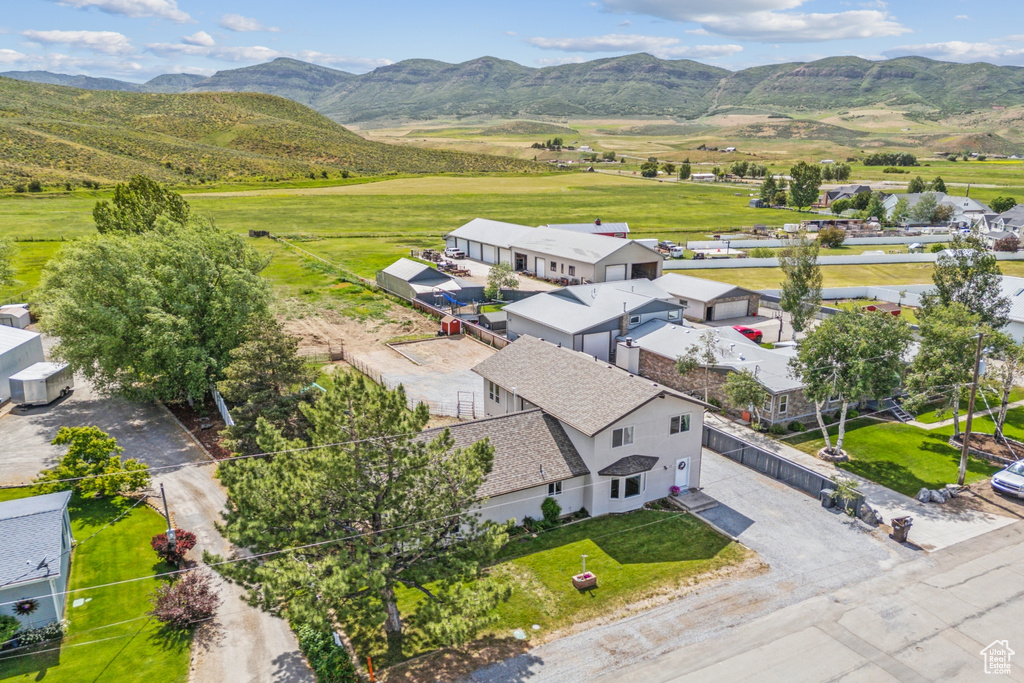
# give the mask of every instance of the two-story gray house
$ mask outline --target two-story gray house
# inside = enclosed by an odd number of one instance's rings
[[[540,503],[549,495],[559,501],[564,514],[584,508],[593,516],[639,509],[647,502],[668,496],[673,485],[685,490],[700,487],[701,441],[705,403],[587,355],[529,336],[523,336],[474,368],[483,379],[487,419],[451,428],[458,443],[458,432],[472,427],[476,439],[495,429],[507,430],[506,420],[525,412],[533,416],[533,428],[515,433],[509,446],[495,445],[495,464],[483,489],[490,497],[483,507],[483,517],[499,521],[540,516]],[[544,464],[530,454],[536,442],[538,452],[548,453]]]

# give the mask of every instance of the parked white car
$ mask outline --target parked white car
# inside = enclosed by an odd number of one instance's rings
[[[1020,498],[1024,498],[1024,460],[1019,460],[993,475],[991,482],[992,487],[995,491]]]

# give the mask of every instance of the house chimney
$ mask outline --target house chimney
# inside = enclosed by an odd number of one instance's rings
[[[625,370],[634,375],[639,375],[640,345],[634,344],[632,338],[627,337],[624,341],[618,342],[614,359],[616,366]]]

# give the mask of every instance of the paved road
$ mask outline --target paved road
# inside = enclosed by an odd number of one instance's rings
[[[740,626],[712,641],[678,649],[597,680],[655,683],[720,680],[809,682],[829,680],[887,682],[1024,680],[1024,654],[1011,659],[1010,674],[997,677],[985,673],[981,651],[995,641],[1004,640],[1020,654],[1024,639],[1020,616],[1024,606],[1024,523],[1020,522],[906,564],[871,580],[813,598]]]
[[[723,504],[707,515],[758,553],[769,566],[768,572],[747,580],[723,582],[638,615],[542,645],[521,656],[478,671],[471,678],[476,681],[589,681],[607,673],[616,680],[645,680],[638,677],[618,675],[618,670],[689,645],[724,638],[730,631],[758,617],[878,575],[918,556],[915,552],[896,545],[878,531],[843,515],[825,510],[812,498],[764,477],[713,452],[704,451],[702,477],[704,491]]]
[[[134,403],[98,396],[82,378],[76,378],[76,390],[70,397],[45,407],[15,410],[0,418],[0,440],[15,447],[1,449],[0,484],[29,483],[37,473],[59,458],[63,449],[49,444],[59,427],[95,425],[114,436],[125,449],[124,457],[136,457],[152,467],[165,467],[154,473],[154,488],[164,482],[174,523],[197,534],[197,546],[192,555],[198,559],[204,549],[230,557],[231,546],[214,528],[226,503],[226,493],[214,477],[215,466],[163,409],[153,404]],[[250,683],[267,682],[306,683],[314,680],[298,649],[297,643],[286,622],[243,603],[240,589],[217,578],[224,599],[215,622],[203,631],[193,650],[191,680],[195,683]]]

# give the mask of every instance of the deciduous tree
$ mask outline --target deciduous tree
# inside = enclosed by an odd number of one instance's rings
[[[945,184],[942,178],[937,176],[929,185],[929,190],[933,192],[946,193],[947,189]]]
[[[149,466],[133,458],[122,461],[123,448],[118,445],[116,440],[95,426],[61,427],[51,444],[61,446],[68,445],[68,450],[55,467],[43,470],[37,477],[35,489],[42,494],[65,490],[73,490],[82,495],[114,495],[129,494],[147,486],[150,481]]]
[[[926,185],[922,178],[918,175],[909,182],[908,185],[907,192],[913,194],[922,193],[926,191]]]
[[[193,570],[185,573],[172,582],[163,583],[152,595],[153,608],[148,614],[172,628],[188,631],[203,622],[214,617],[221,600],[213,587],[210,575],[204,571]]]
[[[121,183],[117,184],[111,201],[103,200],[94,205],[93,216],[99,233],[140,234],[154,229],[157,219],[162,216],[174,223],[183,226],[188,222],[190,211],[189,206],[180,195],[164,188],[154,181],[143,175],[135,175],[127,184]]]
[[[818,234],[818,240],[822,247],[831,248],[835,248],[841,246],[844,242],[846,238],[846,231],[838,227],[825,227],[820,230]]]
[[[770,205],[774,204],[775,196],[779,190],[775,177],[771,173],[765,177],[760,186],[759,191],[760,199],[766,204]]]
[[[679,172],[678,176],[680,180],[686,180],[690,178],[691,174],[691,164],[688,158],[679,165]]]
[[[0,287],[5,287],[13,285],[16,272],[14,262],[14,256],[16,248],[15,244],[12,239],[0,238]]]
[[[110,234],[79,240],[65,246],[45,267],[40,295],[44,329],[61,340],[52,352],[90,379],[101,391],[133,397],[155,397],[169,402],[201,397],[213,382],[222,379],[230,351],[242,343],[251,320],[266,320],[270,290],[259,274],[267,262],[238,236],[208,228],[181,227],[165,222],[148,234]]]
[[[510,263],[500,262],[491,266],[487,278],[487,286],[484,293],[487,298],[491,300],[501,300],[501,289],[518,289],[520,284],[519,277]]]
[[[818,241],[802,238],[794,245],[784,248],[779,254],[779,263],[784,275],[781,293],[780,307],[791,315],[791,323],[795,332],[802,332],[820,305],[821,299],[822,276],[817,260],[820,247]]]
[[[1001,196],[994,199],[990,202],[990,208],[997,213],[1004,213],[1018,204],[1013,197],[1003,197]]]
[[[925,310],[954,303],[960,303],[979,316],[982,323],[998,329],[1006,324],[1011,302],[1001,294],[1001,272],[994,254],[988,251],[983,238],[977,232],[966,235],[954,234],[948,249],[941,252],[934,266],[932,278],[936,287],[922,295],[922,304]]]
[[[831,211],[835,215],[840,215],[851,207],[851,201],[848,199],[838,199],[833,202],[830,206]]]
[[[485,440],[457,450],[449,431],[419,436],[430,417],[425,404],[409,410],[404,389],[387,390],[358,375],[341,373],[334,385],[316,404],[301,406],[311,425],[310,442],[284,439],[278,431],[261,422],[261,445],[267,452],[318,446],[276,458],[238,461],[222,467],[221,478],[231,497],[224,528],[229,540],[258,554],[300,546],[304,548],[230,566],[231,576],[248,588],[250,601],[275,614],[283,611],[302,622],[328,627],[332,616],[375,631],[383,624],[391,653],[396,654],[403,648],[404,620],[397,593],[399,587],[417,591],[423,599],[407,603],[414,610],[409,618],[434,642],[446,645],[464,643],[493,619],[493,606],[508,594],[508,588],[481,576],[481,568],[507,540],[507,526],[480,521],[473,508],[482,502],[479,489],[492,465],[493,449]]]
[[[704,401],[708,402],[710,383],[710,373],[717,363],[720,350],[715,332],[711,329],[706,329],[699,337],[695,345],[689,348],[685,354],[676,360],[676,370],[681,375],[685,375],[699,368],[704,367],[703,380]]]
[[[801,161],[794,165],[790,170],[791,178],[789,192],[790,204],[801,210],[812,205],[817,200],[820,183],[820,171],[818,167]]]
[[[761,383],[757,381],[753,373],[745,369],[739,372],[731,372],[727,377],[724,387],[724,391],[730,403],[734,408],[742,410],[748,408],[753,411],[757,423],[761,422],[760,412],[768,393]]]

